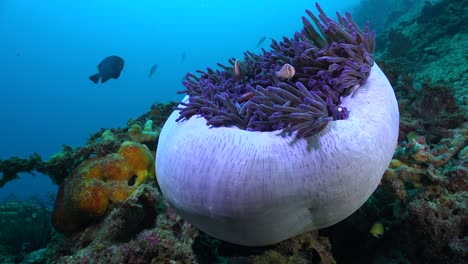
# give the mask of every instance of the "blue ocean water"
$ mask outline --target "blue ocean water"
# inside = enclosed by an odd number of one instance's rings
[[[226,64],[229,58],[242,56],[243,52],[248,50],[258,53],[261,47],[268,48],[270,38],[279,39],[283,36],[291,37],[302,25],[300,18],[306,9],[315,10],[314,1],[308,0],[282,1],[278,0],[234,1],[204,0],[140,1],[118,0],[43,0],[39,1],[19,0],[0,0],[0,130],[0,160],[13,156],[26,157],[36,151],[45,159],[62,150],[62,143],[76,147],[86,144],[87,137],[101,128],[124,127],[130,118],[137,117],[147,111],[152,103],[178,101],[183,97],[175,92],[182,89],[181,80],[185,73],[216,66],[217,61]],[[0,200],[10,196],[25,197],[56,192],[57,186],[53,185],[46,175],[21,174],[21,179],[10,182],[0,190]],[[97,72],[97,66],[106,56],[117,55],[125,59],[125,66],[119,79],[97,84],[92,83],[87,77]],[[329,0],[319,2],[327,13],[332,14],[336,11],[343,11],[360,1],[356,0],[348,1]],[[148,79],[150,69],[153,64],[159,64],[156,73]],[[258,48],[257,42],[264,36],[268,39]]]

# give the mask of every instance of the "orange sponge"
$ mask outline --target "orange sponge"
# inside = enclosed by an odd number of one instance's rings
[[[127,199],[136,189],[141,184],[151,177],[154,177],[154,158],[152,154],[146,146],[135,142],[127,141],[122,143],[117,153],[110,154],[101,158],[92,158],[81,163],[61,185],[59,191],[56,201],[52,217],[52,222],[55,229],[63,233],[69,234],[75,232],[88,225],[91,220],[98,218],[105,214],[110,203],[118,203]]]

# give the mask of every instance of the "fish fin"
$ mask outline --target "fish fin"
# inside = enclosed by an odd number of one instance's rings
[[[113,77],[115,79],[119,78],[121,73],[122,72],[120,72],[116,73]]]
[[[98,83],[100,78],[100,74],[99,73],[92,75],[88,78],[96,84]]]
[[[104,83],[110,79],[112,77],[106,76],[102,76],[101,78],[101,82]]]

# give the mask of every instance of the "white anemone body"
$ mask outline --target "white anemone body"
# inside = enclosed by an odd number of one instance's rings
[[[157,149],[156,168],[157,179],[164,196],[172,207],[185,219],[201,230],[214,237],[241,245],[256,246],[273,244],[307,231],[327,227],[340,221],[352,214],[368,199],[377,186],[393,155],[398,135],[399,115],[397,103],[392,87],[379,67],[375,63],[368,79],[353,96],[343,98],[342,104],[351,112],[346,120],[332,121],[324,130],[313,136],[313,148],[308,151],[306,140],[301,139],[291,145],[293,138],[278,136],[279,131],[267,132],[254,132],[241,130],[236,127],[207,127],[205,118],[198,116],[175,123],[180,111],[174,111],[165,124],[161,132]]]

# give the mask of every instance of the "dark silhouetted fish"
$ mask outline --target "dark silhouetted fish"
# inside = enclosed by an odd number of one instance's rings
[[[117,56],[110,56],[106,58],[98,65],[98,73],[90,76],[89,79],[95,83],[97,84],[100,79],[103,84],[111,78],[117,79],[119,77],[122,70],[124,66],[124,61],[121,57]]]
[[[258,47],[263,44],[266,39],[266,36],[262,36],[264,37],[261,37],[257,43],[257,47]]]
[[[181,56],[181,63],[183,63],[185,61],[186,57],[186,52],[183,52]]]
[[[150,70],[148,78],[151,78],[152,76],[156,71],[158,67],[158,64],[154,64],[150,69]]]

